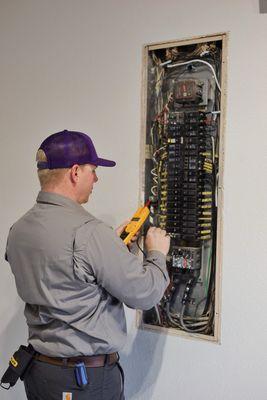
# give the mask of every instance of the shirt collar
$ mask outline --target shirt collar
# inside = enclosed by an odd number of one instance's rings
[[[49,192],[41,191],[38,193],[37,200],[36,198],[37,203],[42,203],[56,205],[63,206],[85,211],[85,209],[78,203],[69,198],[59,194]]]

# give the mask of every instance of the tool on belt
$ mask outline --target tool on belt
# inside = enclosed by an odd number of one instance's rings
[[[1,379],[1,384],[0,382],[1,387],[7,390],[14,386],[19,378],[23,381],[27,372],[28,372],[35,354],[36,352],[30,344],[28,347],[21,345],[18,350],[14,353],[9,362],[9,366],[5,372]]]
[[[80,362],[75,365],[75,374],[76,382],[79,387],[84,388],[88,383],[88,378],[86,368],[84,362]]]
[[[33,347],[30,344],[28,347],[21,345],[18,350],[14,353],[9,362],[9,366],[2,377],[0,384],[2,388],[8,390],[15,385],[18,379],[24,380],[25,376],[30,370],[31,364],[34,359],[54,365],[74,368],[74,372],[77,385],[83,389],[89,384],[86,367],[103,367],[107,362],[107,365],[111,365],[119,361],[119,357],[118,353],[113,353],[105,355],[85,356],[72,357],[68,358],[50,357],[41,354],[35,351]]]

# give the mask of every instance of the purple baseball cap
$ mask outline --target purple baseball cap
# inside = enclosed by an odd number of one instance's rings
[[[98,166],[112,167],[116,165],[116,162],[98,157],[93,143],[90,137],[84,133],[65,130],[51,135],[43,141],[39,149],[43,150],[47,158],[47,162],[40,161],[36,164],[38,169],[46,169],[69,168],[76,164],[81,165],[86,164],[90,164]]]

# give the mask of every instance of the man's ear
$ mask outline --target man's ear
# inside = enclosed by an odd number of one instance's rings
[[[79,165],[76,164],[72,166],[70,170],[70,174],[71,180],[73,183],[77,183],[79,179]]]

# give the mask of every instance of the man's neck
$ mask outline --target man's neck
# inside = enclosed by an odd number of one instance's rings
[[[72,191],[65,188],[57,187],[56,187],[47,186],[42,188],[42,191],[52,193],[58,194],[68,198],[78,203],[79,205],[79,203],[76,196],[75,195]]]

